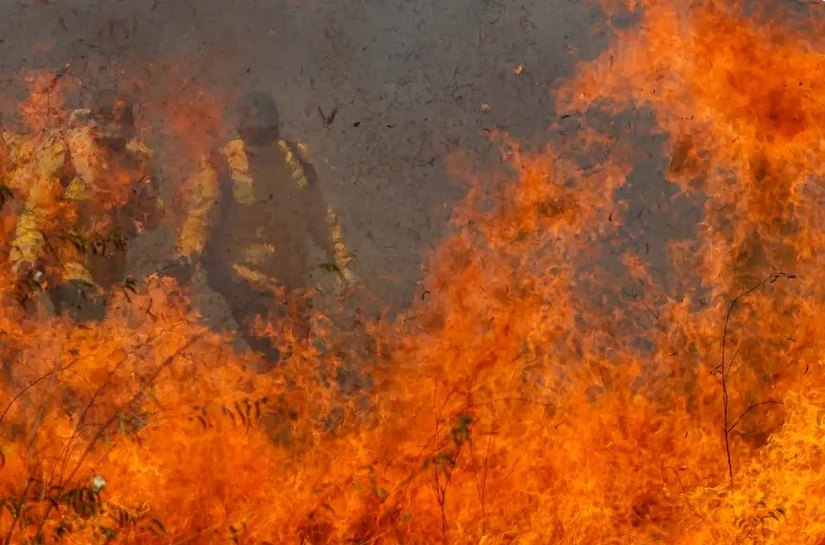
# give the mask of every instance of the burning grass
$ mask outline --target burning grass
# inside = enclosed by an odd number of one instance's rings
[[[621,262],[646,293],[606,311],[591,297],[601,278],[591,271],[617,208],[616,195],[633,167],[627,144],[606,148],[598,127],[582,130],[574,145],[529,156],[504,135],[493,135],[507,150],[510,174],[498,173],[500,184],[478,183],[454,213],[453,232],[431,259],[424,298],[397,320],[362,323],[358,332],[338,330],[330,317],[318,310],[311,343],[288,338],[292,356],[269,374],[252,373],[255,355],[233,350],[230,335],[209,330],[190,306],[186,289],[157,274],[111,295],[105,320],[81,325],[17,304],[10,269],[1,271],[2,447],[0,536],[8,543],[360,543],[646,543],[823,544],[825,378],[822,365],[821,192],[824,105],[814,90],[822,88],[825,58],[813,42],[752,21],[715,2],[679,4],[648,2],[639,26],[621,33],[612,48],[580,71],[558,94],[573,116],[597,105],[613,116],[628,106],[648,107],[669,137],[670,181],[706,197],[694,240],[672,242],[673,274],[689,277],[691,288],[674,297],[658,285],[643,256],[624,253]],[[24,187],[6,198],[1,233],[7,253]],[[354,364],[373,382],[353,392],[335,378]],[[572,158],[574,150],[605,158],[597,168],[582,169]],[[65,122],[59,117],[33,126],[33,134]],[[633,313],[648,313],[656,320],[626,322]]]

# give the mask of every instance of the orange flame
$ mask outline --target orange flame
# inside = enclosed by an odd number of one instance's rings
[[[571,116],[600,106],[611,117],[630,107],[650,109],[669,138],[667,178],[683,192],[702,196],[702,215],[694,238],[669,242],[672,274],[686,278],[684,293],[667,291],[643,255],[612,247],[640,296],[616,300],[615,277],[600,261],[628,211],[617,196],[633,170],[633,143],[605,135],[599,126],[583,128],[573,142],[530,155],[505,135],[492,135],[507,159],[504,170],[478,178],[452,218],[452,231],[431,259],[422,299],[394,321],[360,322],[355,332],[335,327],[331,308],[316,311],[313,343],[290,339],[292,355],[284,365],[263,376],[252,372],[257,355],[233,349],[231,336],[210,331],[173,280],[150,276],[134,291],[114,291],[105,320],[80,326],[66,318],[21,309],[12,299],[12,274],[1,269],[2,450],[0,536],[11,542],[232,543],[658,543],[822,544],[825,539],[825,477],[821,448],[825,435],[821,253],[824,222],[821,212],[825,105],[815,92],[823,87],[825,57],[815,40],[744,16],[736,9],[712,1],[679,4],[643,2],[640,25],[618,33],[615,44],[558,91]],[[22,111],[31,127],[59,128],[67,116],[46,117],[42,108],[26,105]],[[191,117],[182,114],[167,125],[184,139]],[[356,387],[343,387],[353,367],[371,379]],[[14,218],[0,224],[5,254]],[[581,168],[580,155],[602,158],[596,168]],[[198,101],[208,112],[221,112],[220,104]],[[40,104],[36,91],[27,104]],[[193,142],[199,152],[211,144]]]

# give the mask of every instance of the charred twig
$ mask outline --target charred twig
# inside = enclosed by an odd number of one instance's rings
[[[60,487],[68,481],[63,478],[70,454],[72,444],[84,425],[86,417],[97,399],[103,392],[105,388],[111,384],[115,373],[119,368],[128,358],[132,353],[130,352],[123,358],[117,362],[107,378],[95,391],[81,413],[70,437],[64,446],[62,454],[59,456],[63,461],[56,465],[52,472],[52,477],[54,477],[54,472],[57,471],[57,465],[60,465],[60,476],[58,480]],[[38,533],[42,532],[49,517],[45,515],[40,521]]]
[[[730,360],[727,364],[727,370],[729,374],[733,367],[734,362],[735,362],[738,355],[741,347],[737,347],[733,355]],[[722,363],[713,368],[711,372],[713,374],[720,373],[722,368]]]
[[[782,405],[783,402],[776,400],[770,400],[751,404],[747,409],[745,409],[729,427],[727,432],[732,432],[741,420],[752,410],[758,407],[766,405]]]
[[[16,402],[21,397],[29,390],[44,380],[52,376],[70,368],[74,363],[74,361],[65,366],[53,369],[54,370],[49,371],[28,384],[10,400],[0,415],[0,426],[2,423],[11,408]]]
[[[12,537],[16,529],[17,524],[22,518],[22,512],[24,503],[29,493],[31,485],[34,480],[30,477],[28,477],[24,489],[15,505],[16,506],[13,518],[12,523],[3,541],[3,545],[10,545]]]
[[[96,433],[88,442],[73,468],[65,478],[61,478],[62,483],[71,482],[97,443],[102,439],[106,432],[121,416],[141,402],[149,389],[150,385],[154,383],[159,375],[166,369],[187,349],[200,339],[204,335],[196,334],[160,363],[156,369],[144,380],[142,385],[134,395],[124,403],[101,425]],[[55,506],[50,504],[40,519],[40,529],[41,531]]]
[[[481,524],[482,528],[482,535],[485,535],[486,519],[486,487],[488,478],[489,464],[489,460],[492,440],[494,433],[489,433],[487,436],[487,442],[484,456],[483,471],[480,480],[476,466],[476,456],[473,442],[469,442],[471,456],[473,460],[474,471],[473,472],[476,483],[476,489],[480,505],[482,518]]]
[[[471,426],[473,419],[471,415],[465,412],[460,414],[451,429],[449,434],[453,444],[453,449],[443,450],[428,458],[426,464],[432,463],[434,467],[433,478],[433,489],[440,509],[443,537],[447,540],[448,526],[446,510],[447,494],[452,477],[462,451],[463,447],[471,442]]]
[[[726,459],[730,483],[733,484],[733,470],[730,440],[730,433],[746,413],[757,406],[771,403],[764,402],[753,405],[743,412],[732,425],[730,424],[729,407],[729,395],[727,379],[730,369],[728,365],[726,353],[729,323],[737,303],[768,283],[772,284],[781,279],[794,279],[795,275],[779,272],[770,275],[750,288],[734,297],[730,302],[724,322],[721,346],[721,363],[710,372],[719,372],[723,399],[723,428]]]
[[[62,457],[63,459],[60,471],[60,481],[64,482],[62,477],[65,471],[71,451],[72,445],[75,439],[82,430],[86,421],[87,416],[93,407],[98,398],[102,395],[105,388],[111,384],[115,374],[121,364],[127,361],[128,355],[120,360],[109,373],[109,375],[105,381],[99,385],[90,398],[88,402],[79,416],[76,424],[71,435],[64,445]]]
[[[82,463],[105,432],[124,413],[142,401],[151,384],[155,382],[160,373],[170,366],[185,350],[201,339],[202,333],[194,336],[169,356],[148,376],[143,385],[136,393],[107,419],[100,427],[98,431],[95,435],[89,442],[86,449],[77,462],[74,468],[64,482],[70,482],[76,473],[80,468]]]

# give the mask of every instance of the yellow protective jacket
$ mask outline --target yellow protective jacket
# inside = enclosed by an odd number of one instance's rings
[[[357,280],[350,267],[352,257],[343,240],[342,228],[332,207],[324,204],[319,189],[307,171],[311,166],[308,150],[302,143],[292,144],[282,139],[264,151],[256,149],[253,153],[259,155],[274,155],[273,160],[253,159],[261,168],[284,171],[289,180],[268,186],[255,176],[268,177],[268,173],[256,172],[251,163],[249,150],[242,140],[236,136],[220,150],[221,165],[216,165],[215,161],[204,158],[198,170],[187,183],[189,190],[185,198],[185,216],[179,234],[177,247],[179,256],[195,262],[200,259],[212,236],[222,236],[236,242],[238,247],[226,249],[221,258],[225,255],[234,273],[259,289],[270,292],[281,286],[295,284],[300,280],[283,278],[289,268],[283,263],[302,253],[300,233],[291,238],[284,232],[307,229],[319,245],[329,252],[340,280],[351,283]],[[231,222],[235,229],[231,235],[215,232],[212,225],[227,228],[219,219],[228,206],[233,210],[229,215],[242,220]],[[231,188],[222,187],[223,178],[228,178]],[[277,248],[292,243],[294,248]],[[280,266],[272,264],[281,260]]]
[[[4,132],[2,136],[7,149],[6,184],[22,202],[9,250],[9,261],[13,272],[19,275],[31,274],[38,265],[51,260],[46,258],[56,250],[50,242],[70,241],[76,246],[82,246],[82,240],[98,234],[109,224],[111,209],[126,203],[132,190],[118,178],[130,179],[134,173],[107,173],[109,156],[95,141],[99,128],[86,118],[88,110],[74,111],[66,126],[52,128],[44,132],[32,135],[23,135]],[[85,253],[80,247],[57,256],[59,262],[52,264],[59,277],[58,282],[76,280],[94,284],[85,262]],[[127,144],[127,153],[134,155],[137,164],[146,165],[150,151],[135,138]]]

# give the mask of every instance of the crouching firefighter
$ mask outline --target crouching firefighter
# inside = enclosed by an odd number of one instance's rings
[[[178,235],[176,275],[181,280],[188,278],[195,269],[203,268],[209,287],[225,298],[243,337],[251,348],[262,354],[266,361],[258,371],[270,370],[280,358],[280,351],[269,337],[256,333],[256,322],[274,315],[285,319],[296,339],[309,337],[310,304],[304,295],[309,269],[307,235],[326,252],[343,282],[352,283],[356,280],[350,268],[350,260],[335,213],[325,200],[305,146],[280,138],[277,107],[269,95],[261,93],[252,93],[244,98],[238,112],[237,134],[219,152],[203,160],[200,169],[189,182],[183,198],[186,213]]]

